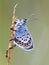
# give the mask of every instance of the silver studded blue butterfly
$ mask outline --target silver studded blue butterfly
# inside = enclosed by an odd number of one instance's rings
[[[26,26],[27,19],[23,18],[25,19],[20,20],[18,19],[15,21],[16,23],[14,27],[15,33],[14,32],[14,37],[15,41],[14,39],[14,44],[15,44],[19,47],[27,51],[31,50],[34,46],[34,43],[29,31],[28,32],[27,24]]]

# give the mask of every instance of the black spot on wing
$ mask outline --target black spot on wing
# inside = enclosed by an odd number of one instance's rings
[[[33,48],[33,43],[29,48],[25,48],[28,50]]]
[[[18,37],[17,37],[18,39],[20,38]]]
[[[29,35],[29,33],[26,34]]]

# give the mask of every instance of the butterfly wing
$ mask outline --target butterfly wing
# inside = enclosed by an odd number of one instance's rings
[[[25,50],[27,50],[27,51],[32,49],[34,45],[33,44],[33,40],[31,36],[29,31],[28,30],[27,26],[23,24],[24,25],[20,25],[16,26],[19,27],[15,33],[14,36],[15,39],[14,44],[15,44],[19,47]]]

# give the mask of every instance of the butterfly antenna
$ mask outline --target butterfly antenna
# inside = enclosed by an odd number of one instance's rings
[[[34,14],[33,13],[28,17],[27,21],[29,21]]]

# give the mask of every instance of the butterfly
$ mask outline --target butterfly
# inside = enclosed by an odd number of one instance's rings
[[[23,18],[24,19],[19,20],[21,19],[16,19],[14,28],[15,32],[14,35],[14,39],[13,43],[17,46],[27,51],[31,50],[32,49],[34,45],[32,44],[34,44],[33,41],[33,40],[29,31],[26,24],[27,23],[27,19]]]

